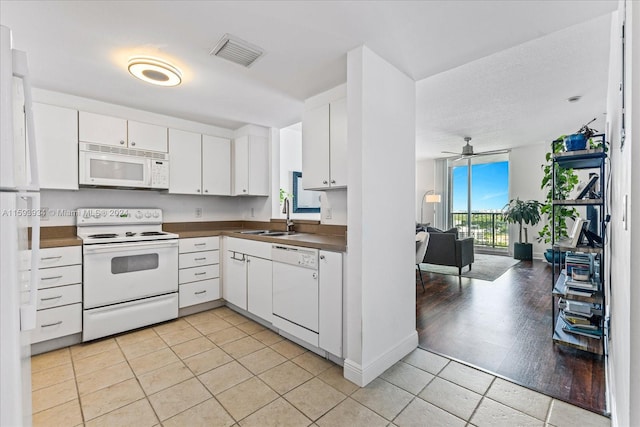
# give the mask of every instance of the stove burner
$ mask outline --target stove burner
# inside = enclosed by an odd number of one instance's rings
[[[156,236],[163,235],[167,234],[165,232],[153,231],[146,231],[148,232],[143,232],[139,234],[142,236]]]
[[[106,233],[104,234],[95,234],[87,236],[90,238],[100,239],[109,238],[113,238],[117,237],[117,234],[113,233]]]

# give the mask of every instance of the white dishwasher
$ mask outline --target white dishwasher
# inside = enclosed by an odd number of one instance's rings
[[[272,248],[273,276],[273,324],[280,329],[314,345],[318,347],[319,315],[318,260],[318,250],[273,244]]]

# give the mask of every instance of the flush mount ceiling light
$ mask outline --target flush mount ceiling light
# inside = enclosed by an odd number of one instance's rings
[[[148,83],[161,86],[176,86],[181,83],[182,75],[179,69],[165,61],[156,58],[146,57],[132,57],[128,63],[128,70],[133,76]]]

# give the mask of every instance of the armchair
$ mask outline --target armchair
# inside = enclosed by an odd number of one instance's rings
[[[462,239],[457,239],[457,229],[452,229],[442,233],[438,230],[429,228],[429,244],[425,255],[423,261],[425,263],[457,267],[459,276],[463,267],[468,265],[470,271],[474,260],[474,241],[473,237]]]

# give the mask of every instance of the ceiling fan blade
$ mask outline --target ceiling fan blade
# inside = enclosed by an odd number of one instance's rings
[[[457,155],[461,154],[458,152],[442,151],[441,152],[441,153],[452,154]]]
[[[502,154],[507,153],[510,151],[507,149],[502,149],[500,150],[494,150],[479,152],[472,154],[475,155],[483,155],[498,154]]]

